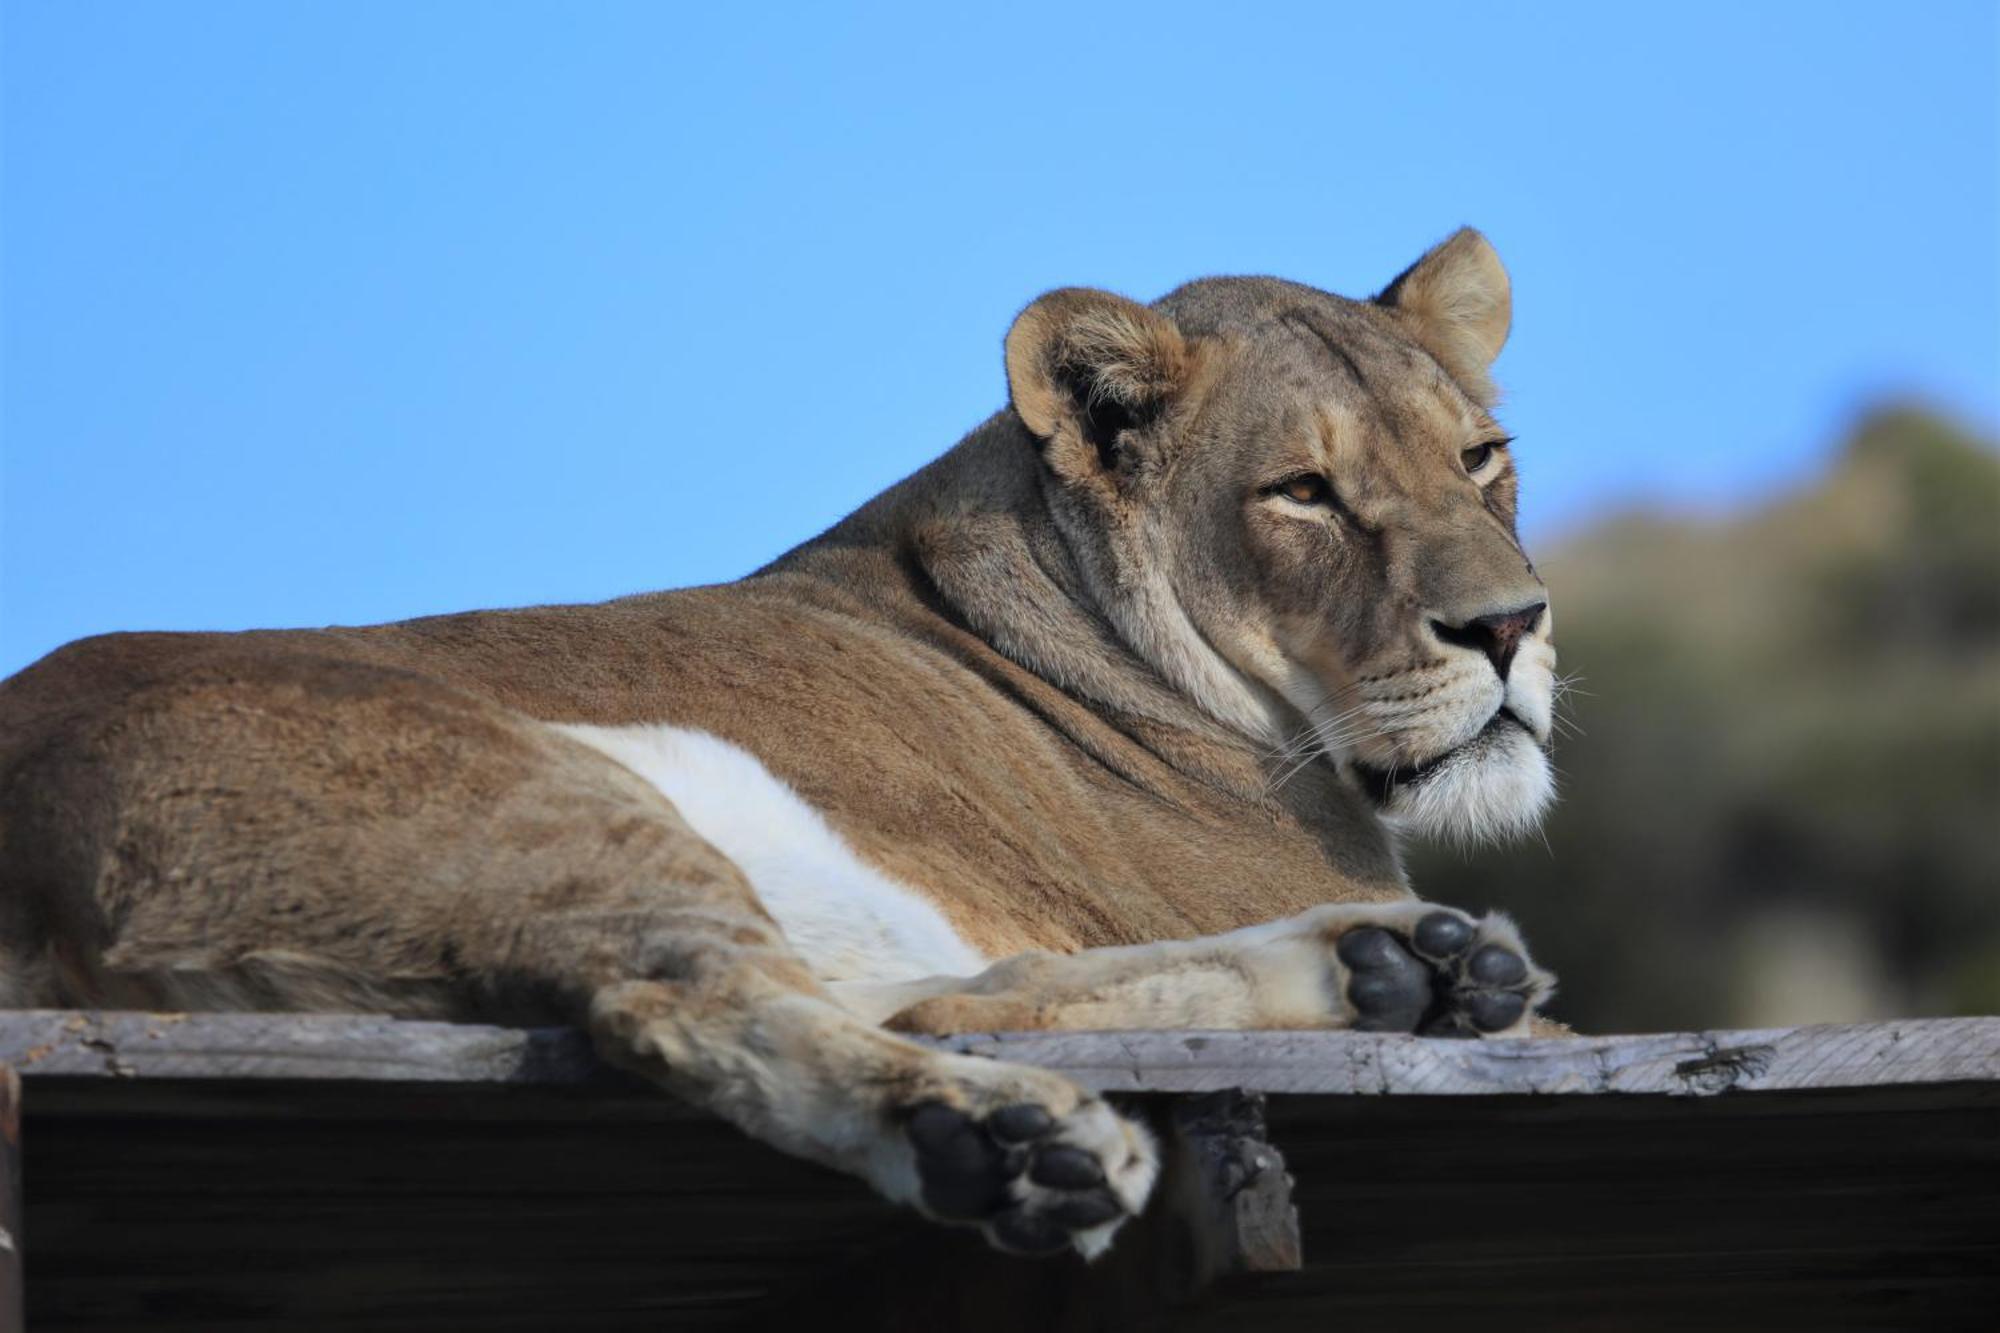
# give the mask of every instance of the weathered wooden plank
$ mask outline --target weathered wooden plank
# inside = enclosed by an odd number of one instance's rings
[[[1724,1092],[1827,1089],[2000,1080],[2000,1018],[1979,1017],[1755,1030],[1508,1040],[1456,1041],[1334,1032],[1030,1033],[954,1038],[954,1049],[1055,1068],[1104,1091],[1199,1092],[1230,1086],[1266,1093],[1406,1095],[1410,1096],[1648,1094],[1704,1096]]]
[[[1730,1033],[1460,1042],[1331,1033],[1095,1033],[964,1035],[946,1046],[1048,1065],[1120,1096],[1159,1130],[1169,1164],[1154,1206],[1100,1265],[1022,1264],[888,1208],[846,1179],[779,1155],[596,1064],[582,1035],[344,1016],[20,1013],[0,1015],[0,1056],[26,1068],[34,1155],[26,1205],[38,1256],[28,1302],[37,1327],[209,1329],[291,1323],[368,1329],[782,1327],[838,1309],[879,1330],[1018,1328],[1435,1328],[1474,1319],[1484,1328],[1693,1327],[1725,1307],[1738,1327],[1955,1327],[1954,1314],[2000,1300],[2000,1019],[1963,1019]]]
[[[1439,1096],[1639,1094],[1703,1096],[1726,1092],[1827,1089],[2000,1080],[2000,1018],[1960,1018],[1759,1030],[1511,1040],[1450,1041],[1336,1032],[1102,1032],[975,1034],[946,1040],[952,1050],[1043,1065],[1108,1092],[1208,1093],[1234,1088],[1263,1093]],[[165,1014],[28,1011],[0,1014],[0,1057],[29,1077],[209,1080],[321,1080],[566,1086],[609,1080],[580,1033],[564,1029],[512,1029],[343,1015]]]
[[[241,1080],[313,1079],[484,1084],[570,1084],[588,1082],[602,1073],[582,1033],[560,1028],[521,1029],[400,1020],[371,1015],[202,1014],[71,1011],[0,1012],[0,1061],[11,1062],[27,1077],[82,1077]]]

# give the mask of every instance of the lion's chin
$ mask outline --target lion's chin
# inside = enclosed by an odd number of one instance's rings
[[[1554,798],[1554,775],[1546,753],[1525,728],[1504,712],[1469,742],[1413,770],[1394,775],[1363,766],[1357,774],[1374,797],[1381,813],[1393,826],[1419,835],[1467,844],[1504,840],[1532,832]]]

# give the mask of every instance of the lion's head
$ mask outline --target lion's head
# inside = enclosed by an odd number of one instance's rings
[[[1548,593],[1519,545],[1510,441],[1490,412],[1496,394],[1487,372],[1510,327],[1510,282],[1488,242],[1465,229],[1432,250],[1369,302],[1268,278],[1197,280],[1148,307],[1102,292],[1070,288],[1045,295],[1021,314],[1006,342],[1013,409],[1041,446],[1053,509],[1102,606],[1131,646],[1214,716],[1302,759],[1321,754],[1343,767],[1391,819],[1423,831],[1476,839],[1530,828],[1553,794],[1548,746],[1555,680]]]

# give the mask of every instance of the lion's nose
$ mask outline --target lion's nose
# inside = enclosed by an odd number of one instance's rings
[[[1503,681],[1507,678],[1513,658],[1521,640],[1533,633],[1546,609],[1546,602],[1538,602],[1515,610],[1476,617],[1454,626],[1438,619],[1431,622],[1434,632],[1446,642],[1479,650],[1490,660]]]

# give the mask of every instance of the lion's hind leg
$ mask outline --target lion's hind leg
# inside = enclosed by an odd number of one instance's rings
[[[1527,1033],[1536,1008],[1553,994],[1554,979],[1531,962],[1510,920],[1497,914],[1477,917],[1432,904],[1412,902],[1323,906],[1281,921],[1201,939],[1091,950],[1072,955],[1028,954],[1006,959],[972,978],[939,978],[898,986],[834,987],[842,1001],[897,1031],[932,1034],[1037,1029],[1192,1028],[1237,1029],[1333,1028],[1441,1036],[1520,1035]]]
[[[1042,1255],[1070,1247],[1092,1256],[1107,1246],[1116,1227],[1142,1207],[1157,1171],[1153,1144],[1146,1132],[1061,1076],[1022,1066],[937,1052],[868,1025],[834,1003],[745,976],[714,985],[636,981],[605,987],[593,999],[589,1024],[604,1057],[709,1106],[752,1134],[789,1151],[862,1176],[892,1200],[912,1204],[939,1221],[977,1226],[1001,1249]]]
[[[243,655],[228,649],[46,724],[46,741],[0,779],[0,881],[19,890],[0,903],[0,943],[25,956],[70,957],[75,965],[34,1002],[366,1011],[493,1022],[572,1022],[588,1027],[601,1053],[780,1148],[850,1172],[941,1220],[975,1226],[1012,1251],[1096,1250],[1145,1202],[1156,1168],[1150,1139],[1101,1100],[1054,1073],[936,1051],[871,1025],[835,1002],[762,905],[739,867],[691,828],[668,798],[629,769],[553,728],[434,680],[345,661]]]

